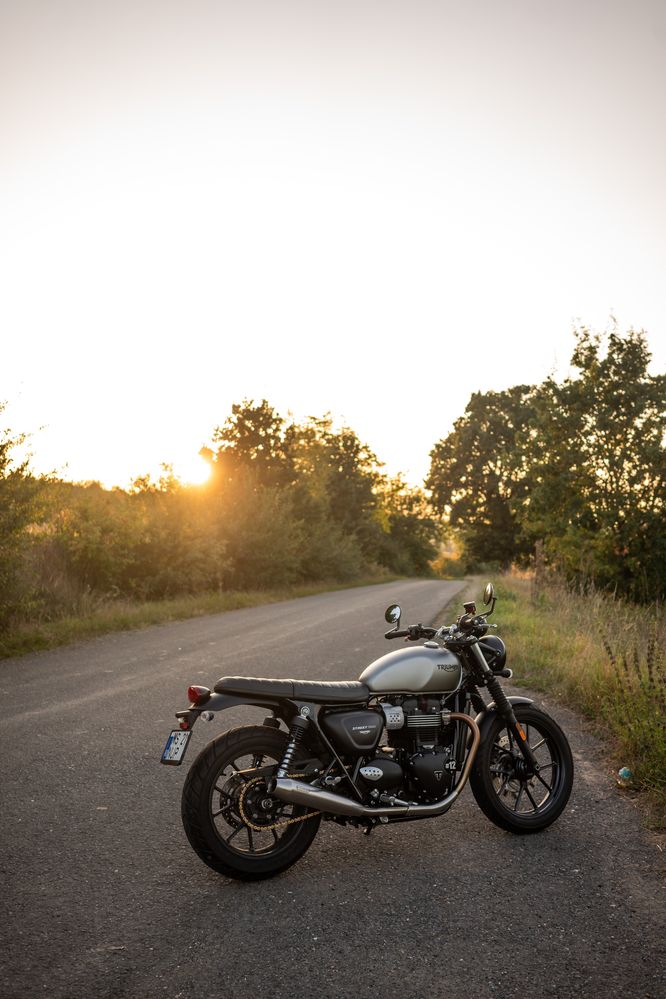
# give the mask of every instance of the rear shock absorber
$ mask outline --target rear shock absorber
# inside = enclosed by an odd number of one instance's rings
[[[299,744],[302,740],[306,731],[310,724],[307,718],[298,715],[294,718],[290,727],[289,736],[289,740],[282,759],[277,771],[277,778],[283,778],[287,777]]]

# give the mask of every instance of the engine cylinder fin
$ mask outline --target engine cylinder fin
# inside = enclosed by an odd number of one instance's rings
[[[408,714],[406,716],[407,728],[439,728],[442,723],[441,713],[435,713],[426,715]]]

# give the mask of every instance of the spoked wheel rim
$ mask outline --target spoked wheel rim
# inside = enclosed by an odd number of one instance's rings
[[[517,743],[515,734],[507,726],[498,732],[492,745],[490,768],[491,782],[500,806],[517,818],[531,818],[543,814],[557,799],[563,773],[563,763],[561,753],[554,737],[537,723],[524,721],[522,727],[539,766],[538,770],[530,773]]]
[[[280,850],[287,846],[299,829],[301,822],[279,825],[304,813],[306,809],[283,802],[271,797],[267,788],[266,777],[257,779],[256,768],[271,766],[280,762],[272,752],[243,753],[223,762],[212,783],[209,799],[209,813],[211,825],[216,835],[227,849],[245,858],[262,857]]]

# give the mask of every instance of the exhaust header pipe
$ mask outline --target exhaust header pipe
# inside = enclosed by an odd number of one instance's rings
[[[472,743],[459,781],[455,789],[442,800],[428,804],[405,803],[392,805],[365,806],[356,801],[313,786],[293,778],[277,778],[273,795],[279,799],[288,803],[303,806],[331,814],[362,818],[379,818],[384,816],[397,819],[434,817],[443,814],[453,805],[466,783],[480,743],[480,730],[475,721],[466,714],[453,712],[450,720],[461,721],[469,726],[472,734]]]

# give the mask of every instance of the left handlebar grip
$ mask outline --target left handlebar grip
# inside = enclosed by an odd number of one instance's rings
[[[408,631],[404,630],[392,630],[385,633],[385,639],[390,639],[402,637],[408,637]]]

